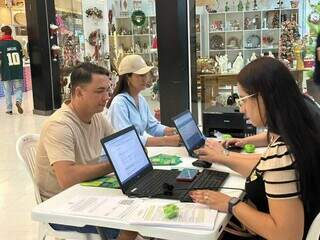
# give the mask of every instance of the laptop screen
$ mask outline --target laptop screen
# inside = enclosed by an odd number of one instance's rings
[[[200,147],[204,140],[205,139],[202,133],[201,133],[194,120],[191,113],[187,111],[178,116],[173,120],[178,131],[187,149],[192,151],[196,148]]]
[[[133,127],[131,130],[124,133],[110,140],[103,142],[104,148],[107,152],[112,163],[115,171],[122,185],[126,183],[131,179],[138,175],[146,168],[151,164],[140,142],[140,140]]]

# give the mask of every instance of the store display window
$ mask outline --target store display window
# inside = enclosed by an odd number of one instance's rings
[[[201,106],[202,112],[216,106],[223,106],[236,107],[235,100],[237,95],[236,76],[243,67],[258,58],[264,56],[278,58],[285,63],[294,75],[301,90],[305,88],[306,75],[311,76],[314,62],[314,52],[315,36],[319,33],[320,19],[317,9],[320,9],[319,1],[277,0],[266,1],[244,0],[227,0],[215,1],[201,1],[196,7],[196,19],[195,23],[196,35],[197,77],[197,86],[199,102]],[[201,123],[202,113],[199,118]]]
[[[56,17],[56,21],[52,27],[53,35],[56,30],[58,42],[56,50],[57,56],[59,60],[61,76],[60,77],[61,91],[63,99],[68,98],[69,94],[69,76],[72,68],[80,62],[91,62],[107,68],[113,73],[112,78],[115,85],[117,77],[117,70],[120,60],[125,56],[129,54],[138,54],[142,56],[148,65],[158,66],[157,44],[156,27],[155,0],[108,0],[103,1],[81,0],[73,0],[69,1],[55,0]],[[159,92],[157,80],[157,73],[150,77],[150,88],[145,91],[145,94],[152,99],[156,100],[159,96]]]

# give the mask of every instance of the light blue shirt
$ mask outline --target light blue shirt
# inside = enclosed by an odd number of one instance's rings
[[[107,117],[110,122],[115,130],[120,130],[130,126],[134,125],[141,139],[143,144],[145,145],[148,137],[147,133],[152,136],[164,136],[164,130],[167,126],[162,125],[153,115],[149,108],[148,104],[144,97],[140,94],[138,95],[139,99],[139,105],[137,108],[134,98],[127,93],[121,93],[116,96],[113,100],[111,104],[107,113]]]

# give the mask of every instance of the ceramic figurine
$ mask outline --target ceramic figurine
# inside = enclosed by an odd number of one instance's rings
[[[137,53],[141,53],[142,52],[141,49],[140,44],[138,41],[135,45],[135,52]]]
[[[233,64],[233,71],[236,73],[240,72],[244,65],[244,61],[243,59],[242,54],[240,51],[239,53]]]
[[[217,56],[215,57],[217,62],[218,62],[219,68],[221,72],[222,73],[226,73],[228,69],[228,59],[227,55],[222,55],[224,56]]]
[[[275,57],[271,51],[268,51],[268,56],[274,58],[275,58]]]
[[[254,52],[253,52],[250,58],[250,62],[251,62],[257,59],[256,53]]]
[[[267,18],[263,18],[263,29],[266,29],[267,27]]]

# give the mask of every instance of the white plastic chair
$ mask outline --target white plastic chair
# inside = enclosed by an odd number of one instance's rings
[[[308,233],[306,239],[307,240],[319,240],[320,234],[320,212],[319,212],[315,219],[313,221],[308,231]]]
[[[18,140],[16,144],[16,151],[19,158],[24,164],[32,180],[34,186],[34,190],[35,198],[38,205],[42,202],[38,186],[35,179],[35,165],[36,147],[39,140],[39,134],[28,134],[21,136]],[[38,240],[45,240],[46,236],[50,236],[61,239],[67,239],[88,240],[101,240],[100,234],[90,234],[80,233],[72,231],[57,231],[52,228],[48,223],[39,223],[39,227]]]

